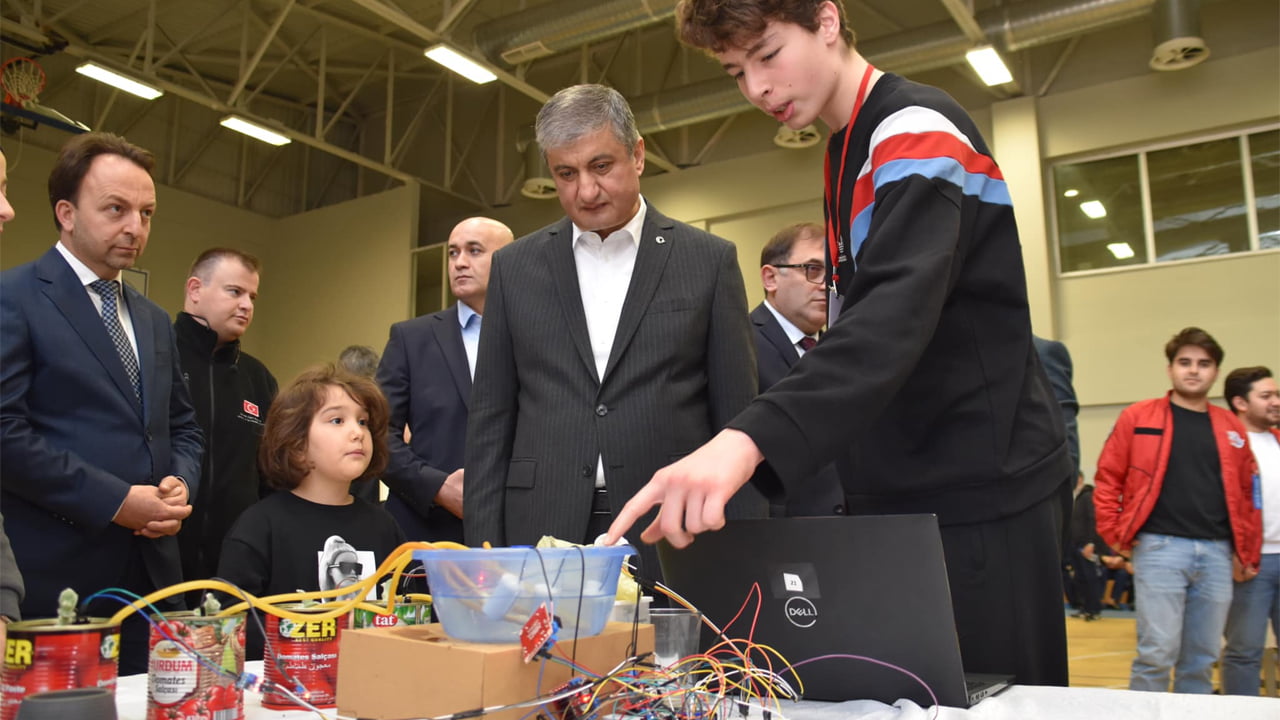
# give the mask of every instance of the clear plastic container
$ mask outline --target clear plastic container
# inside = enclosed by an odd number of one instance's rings
[[[447,635],[463,641],[489,643],[517,643],[523,626],[540,604],[547,603],[561,624],[559,640],[600,634],[612,613],[623,558],[636,552],[632,547],[626,546],[540,549],[526,547],[460,550],[415,550],[415,559],[424,563],[433,598],[433,608]]]

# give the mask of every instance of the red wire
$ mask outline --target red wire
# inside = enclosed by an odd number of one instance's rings
[[[742,615],[751,599],[753,593],[760,596],[760,603],[757,604],[756,615],[756,619],[758,619],[759,608],[762,603],[762,595],[759,583],[753,583],[752,589],[744,600],[737,613],[727,624],[723,626],[722,631],[727,635],[728,631],[732,626]],[[756,621],[753,618],[752,629],[753,634]],[[751,641],[750,635],[747,642]]]

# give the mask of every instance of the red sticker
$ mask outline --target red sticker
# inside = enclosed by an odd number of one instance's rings
[[[551,637],[553,630],[553,623],[551,614],[547,607],[546,603],[541,603],[521,629],[520,642],[523,652],[523,661],[528,664],[532,659],[546,644]]]
[[[259,406],[247,400],[243,400],[243,408],[244,412],[254,417],[260,417]]]

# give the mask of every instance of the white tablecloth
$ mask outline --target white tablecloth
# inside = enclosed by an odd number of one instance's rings
[[[935,717],[933,709],[924,709],[907,700],[891,706],[872,701],[783,703],[781,715],[773,713],[775,720],[925,720],[1032,720],[1280,720],[1280,699],[1202,695],[1180,695],[1094,688],[1071,688],[1015,686],[968,709],[939,708]],[[146,712],[146,675],[135,675],[119,679],[117,694],[118,720],[144,720]],[[246,696],[246,720],[316,720],[316,715],[303,711],[279,711],[262,708],[259,696]],[[261,675],[261,662],[250,662],[245,669]],[[753,711],[749,717],[757,720],[762,714]],[[337,718],[336,710],[325,714]]]

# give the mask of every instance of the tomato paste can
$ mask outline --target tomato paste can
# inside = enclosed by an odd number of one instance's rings
[[[378,613],[362,608],[356,608],[352,613],[351,629],[357,629],[429,624],[431,620],[431,604],[429,600],[397,603],[391,613],[383,612]]]
[[[243,690],[236,687],[236,681],[243,672],[245,655],[245,614],[222,617],[201,615],[194,612],[168,613],[150,628],[147,720],[243,720]]]
[[[348,627],[350,613],[334,618],[299,621],[267,615],[265,624],[266,638],[264,649],[264,678],[267,683],[262,702],[263,706],[274,709],[292,709],[300,707],[295,701],[274,687],[279,686],[297,694],[295,685],[300,685],[306,701],[317,708],[331,708],[336,706],[336,684],[338,668],[338,640],[340,632]],[[303,607],[299,605],[282,605],[278,608],[301,614],[319,614],[327,611]],[[284,672],[279,667],[282,663]]]
[[[120,642],[120,625],[110,623],[104,619],[91,618],[84,624],[58,625],[54,618],[11,623],[6,627],[5,660],[1,678],[0,720],[14,720],[25,696],[46,691],[85,688],[107,688],[114,693],[118,672],[118,658]]]

